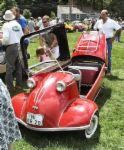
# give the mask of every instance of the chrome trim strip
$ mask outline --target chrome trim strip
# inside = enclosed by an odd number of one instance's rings
[[[96,100],[96,99],[98,96],[101,90],[101,86],[97,93],[94,99],[95,102]]]
[[[57,62],[54,60],[45,60],[47,61],[40,62],[36,64],[29,67],[29,69],[33,69],[31,68],[36,67],[43,64],[52,62]],[[56,63],[56,64],[57,64],[58,63]],[[54,65],[55,65],[55,64],[54,63]]]
[[[25,126],[27,128],[31,130],[38,131],[47,131],[51,132],[60,131],[73,131],[80,130],[84,130],[90,127],[90,124],[85,126],[75,127],[62,127],[58,128],[60,127],[56,128],[36,128],[29,125],[22,121],[21,119],[17,118],[17,121],[21,124]]]
[[[88,46],[89,48],[94,47],[92,48],[96,47],[95,48],[98,46]],[[80,47],[88,47],[86,46],[77,46]],[[95,40],[94,42],[96,42]]]
[[[78,69],[89,70],[98,71],[98,67],[85,66],[68,66],[68,68],[73,69]]]
[[[39,89],[36,94],[35,97],[34,102],[35,100],[35,106],[39,100],[41,100],[45,93],[47,89],[45,86],[41,86],[43,85],[41,84]],[[43,93],[41,97],[42,98],[39,98],[41,94],[44,89],[46,90],[43,92]],[[48,78],[48,79],[51,78],[51,74]],[[46,88],[46,89],[45,89],[45,88]]]

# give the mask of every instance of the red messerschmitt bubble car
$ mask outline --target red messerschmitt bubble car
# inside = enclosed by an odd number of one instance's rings
[[[12,98],[12,102],[18,122],[23,125],[27,128],[31,130],[40,131],[70,131],[79,130],[84,133],[85,137],[89,139],[94,135],[97,129],[98,125],[98,105],[94,102],[99,92],[102,81],[106,71],[107,61],[107,55],[105,35],[96,31],[88,32],[90,33],[85,32],[81,34],[71,58],[70,57],[69,49],[65,30],[63,24],[57,24],[57,25],[35,32],[25,36],[21,40],[21,42],[24,65],[25,70],[29,70],[27,84],[29,91],[18,94]],[[32,65],[35,58],[35,50],[39,43],[35,40],[39,40],[39,36],[49,32],[54,33],[57,37],[60,53],[60,57],[57,59],[51,59]],[[26,53],[24,49],[24,43],[23,45],[25,39],[28,39],[28,52],[33,49],[31,58],[27,61]]]

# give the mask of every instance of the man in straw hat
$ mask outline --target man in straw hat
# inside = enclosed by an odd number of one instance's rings
[[[14,90],[13,81],[13,73],[15,70],[16,82],[16,86],[19,87],[21,86],[22,80],[22,71],[20,62],[19,57],[18,46],[20,43],[20,38],[22,37],[23,33],[22,29],[19,23],[15,20],[14,21],[15,17],[12,12],[13,11],[7,10],[4,15],[3,17],[6,22],[4,24],[2,28],[3,36],[2,40],[0,40],[1,43],[6,46],[6,76],[5,78],[8,90],[11,92]]]

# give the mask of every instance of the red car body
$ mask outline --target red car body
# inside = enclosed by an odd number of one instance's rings
[[[26,128],[37,131],[58,131],[85,130],[85,134],[86,138],[91,138],[94,134],[97,128],[98,124],[98,116],[97,114],[98,110],[98,106],[94,101],[100,89],[101,84],[103,78],[105,74],[106,64],[106,44],[105,37],[102,33],[94,32],[92,33],[86,33],[82,34],[77,43],[76,49],[72,56],[71,63],[63,67],[56,70],[49,71],[50,67],[46,69],[41,70],[35,73],[29,78],[28,82],[31,88],[28,93],[22,93],[18,94],[12,98],[12,102],[18,122],[25,126]],[[43,65],[46,63],[56,62],[56,60],[52,61],[42,62],[39,64]]]

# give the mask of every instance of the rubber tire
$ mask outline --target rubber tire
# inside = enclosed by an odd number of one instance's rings
[[[93,123],[93,124],[91,124],[93,126],[92,132],[89,130],[89,128],[88,129],[85,129],[84,133],[85,133],[85,137],[86,139],[91,139],[95,135],[96,132],[99,124],[99,116],[98,113],[96,113],[93,116],[91,120],[91,123]],[[95,123],[95,124],[94,123]],[[93,125],[94,124],[94,125]],[[89,132],[89,133],[88,133]]]

